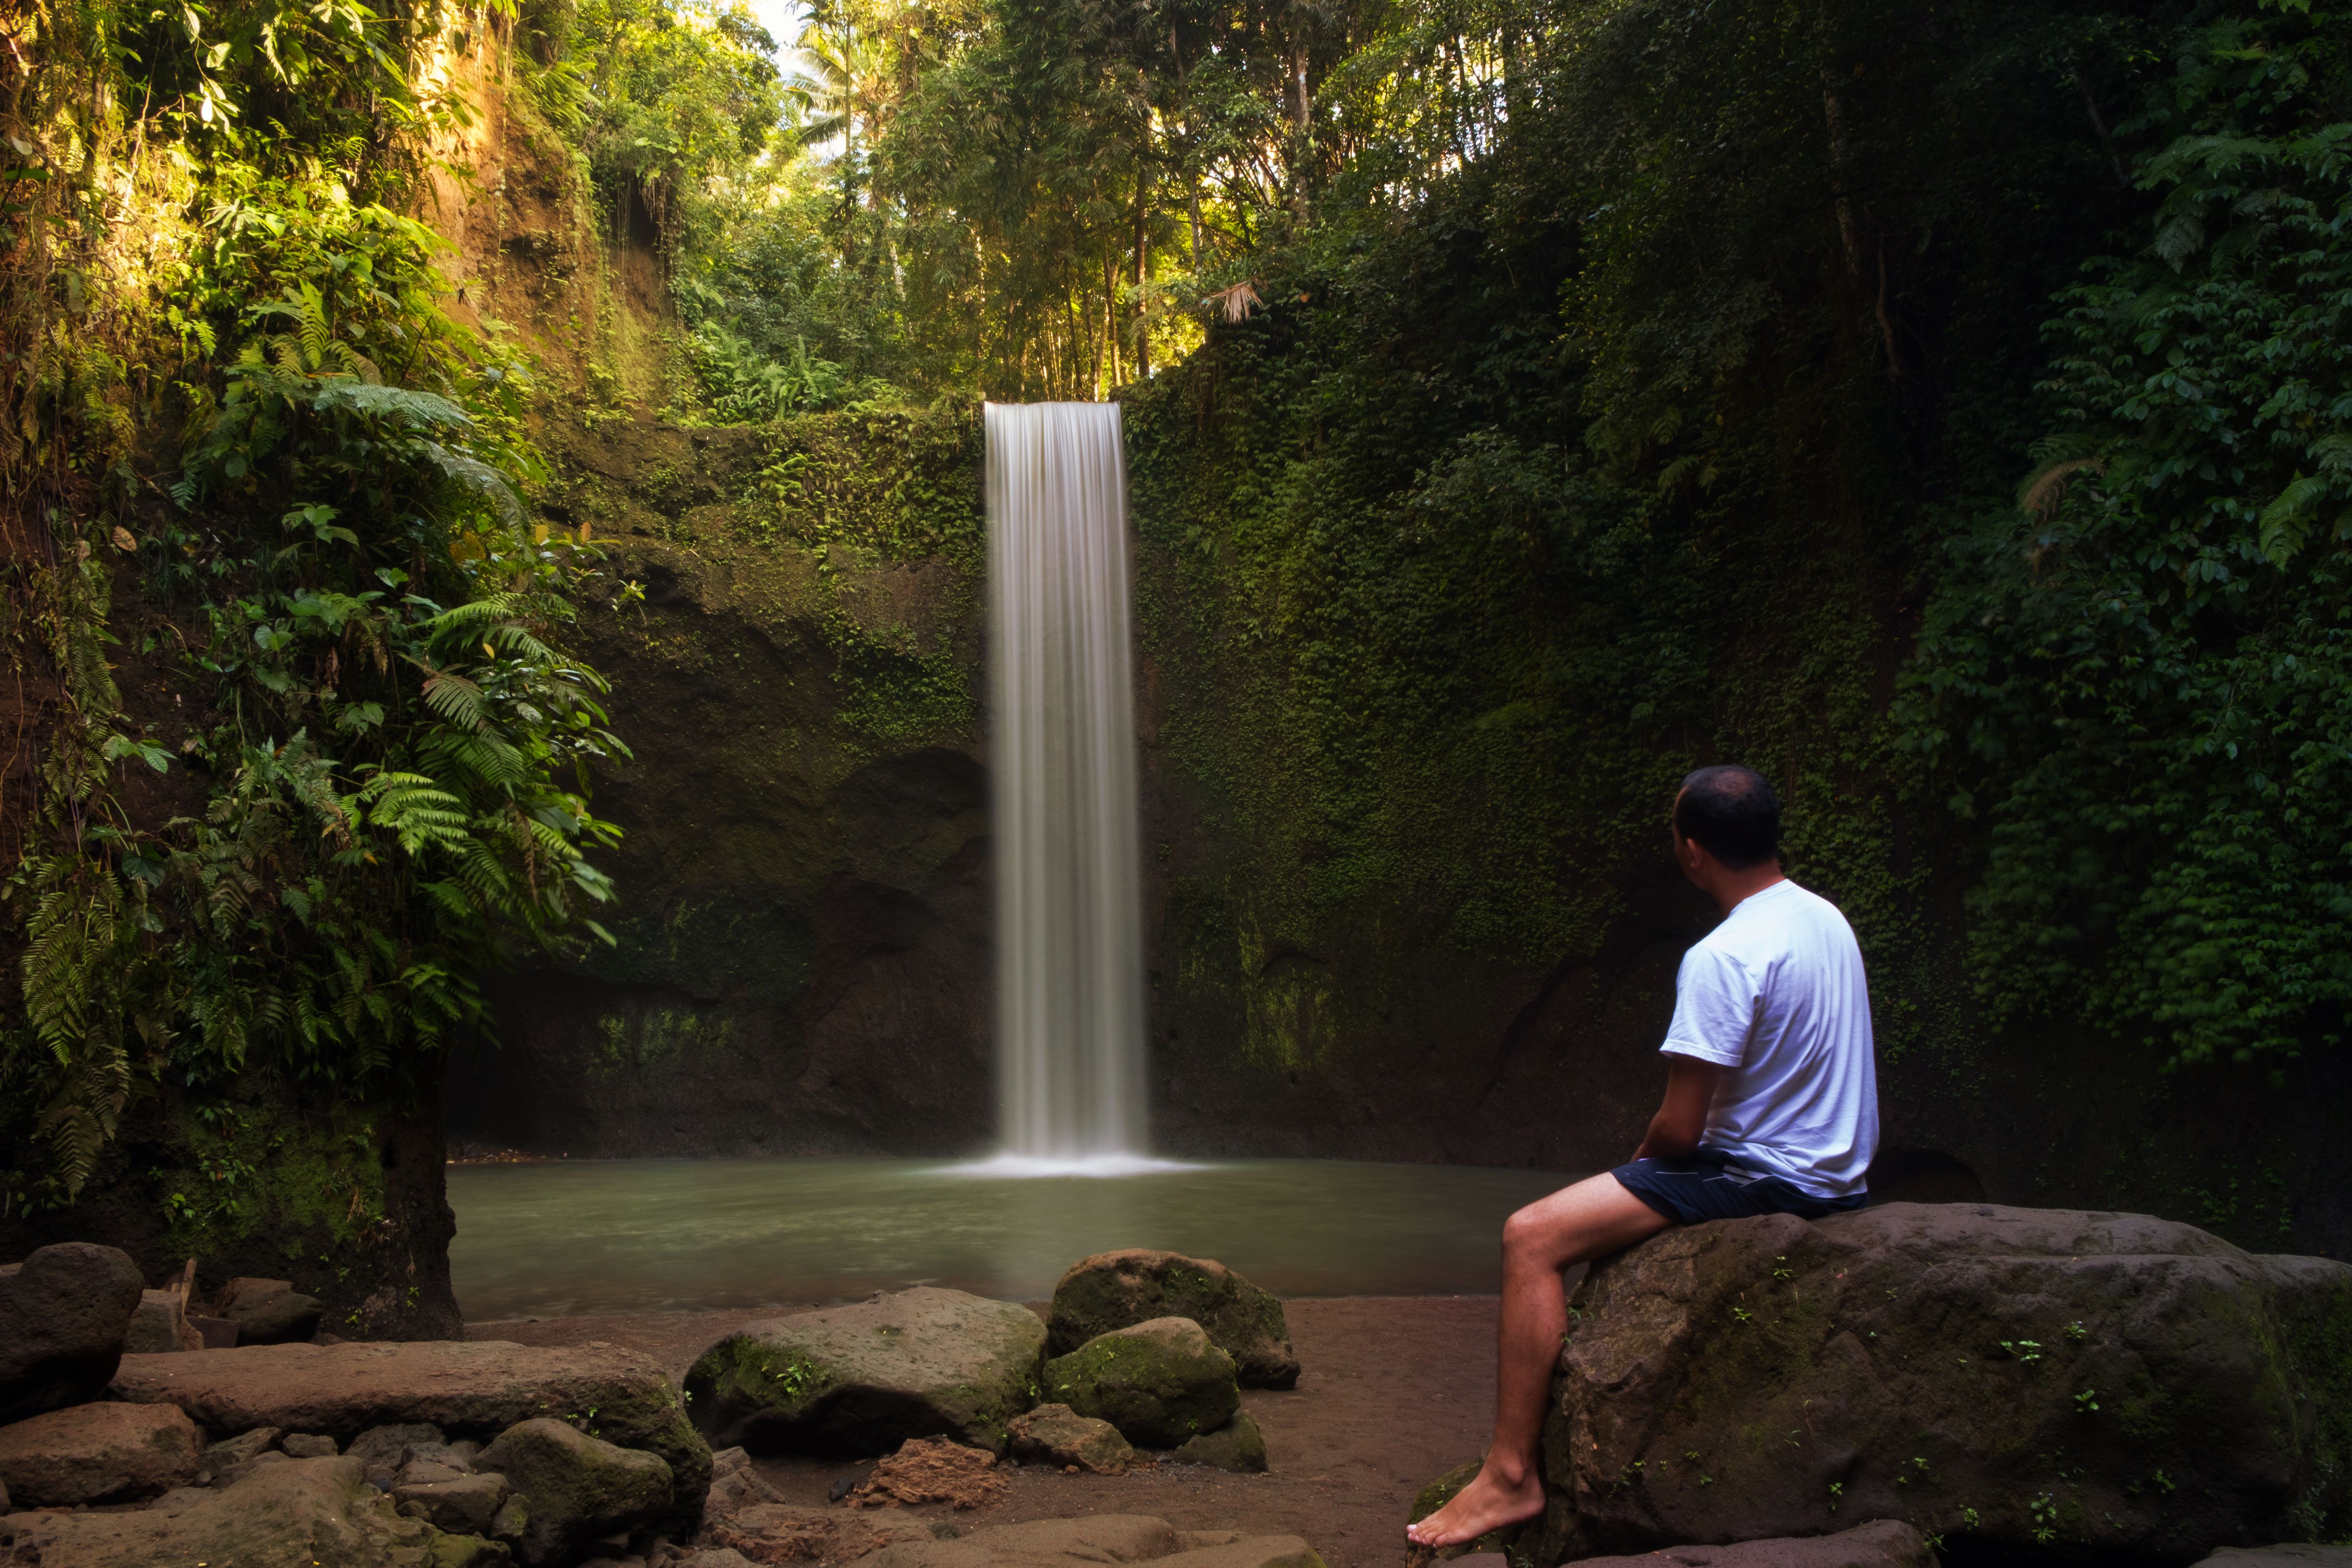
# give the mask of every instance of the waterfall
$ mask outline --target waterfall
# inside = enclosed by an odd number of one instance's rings
[[[1134,1167],[1145,1142],[1144,1033],[1125,465],[1118,405],[1059,403],[985,406],[996,909],[997,1050],[1002,1120],[1008,1163],[1045,1169]]]

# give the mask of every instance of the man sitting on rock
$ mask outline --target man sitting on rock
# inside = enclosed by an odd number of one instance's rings
[[[1506,1224],[1496,1419],[1493,1443],[1476,1479],[1444,1508],[1408,1528],[1409,1539],[1427,1548],[1457,1545],[1542,1513],[1546,1501],[1536,1458],[1539,1432],[1567,1323],[1561,1270],[1628,1247],[1671,1226],[1783,1212],[1811,1218],[1861,1207],[1878,1130],[1873,1035],[1863,961],[1850,927],[1835,906],[1784,878],[1778,857],[1780,802],[1766,780],[1745,767],[1717,765],[1685,778],[1671,813],[1674,852],[1687,879],[1714,899],[1725,918],[1682,959],[1674,1015],[1663,1048],[1670,1067],[1664,1099],[1631,1163],[1580,1183],[1517,1212]]]

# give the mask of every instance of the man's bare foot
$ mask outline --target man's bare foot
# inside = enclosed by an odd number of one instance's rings
[[[1531,1465],[1517,1484],[1501,1478],[1490,1461],[1461,1492],[1441,1509],[1407,1528],[1408,1538],[1423,1547],[1444,1548],[1473,1542],[1488,1532],[1533,1519],[1544,1512],[1546,1501],[1540,1479]]]

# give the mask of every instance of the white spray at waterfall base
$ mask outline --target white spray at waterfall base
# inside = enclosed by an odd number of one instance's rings
[[[1115,404],[988,405],[985,410],[996,907],[997,1057],[1004,1154],[968,1170],[976,1174],[1120,1174],[1166,1166],[1147,1157],[1140,905],[1125,467],[1119,406]]]

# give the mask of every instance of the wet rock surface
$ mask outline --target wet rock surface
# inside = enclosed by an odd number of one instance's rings
[[[1045,1394],[1080,1415],[1106,1420],[1139,1447],[1171,1448],[1225,1425],[1240,1405],[1233,1356],[1213,1344],[1200,1324],[1171,1316],[1099,1334],[1072,1352],[1045,1362],[1043,1381]]]
[[[198,1429],[183,1412],[173,1406],[139,1406],[110,1403],[68,1406],[0,1428],[0,1479],[11,1501],[17,1507],[60,1507],[137,1500],[191,1483],[207,1465]]]
[[[1165,1317],[1187,1318],[1200,1324],[1212,1342],[1233,1357],[1241,1386],[1286,1389],[1296,1386],[1300,1369],[1280,1300],[1218,1262],[1142,1247],[1097,1254],[1073,1266],[1055,1287],[1048,1321],[1048,1350],[1054,1355],[1067,1354],[1102,1333]]]
[[[919,1287],[858,1304],[751,1324],[705,1351],[688,1372],[684,1384],[695,1423],[716,1447],[743,1446],[753,1452],[796,1452],[861,1458],[889,1452],[909,1437],[948,1436],[965,1445],[1003,1452],[1010,1419],[1034,1405],[1045,1326],[1025,1308],[951,1290]]]
[[[0,1266],[0,1424],[97,1399],[114,1375],[144,1284],[131,1256],[114,1247],[84,1243],[65,1243],[37,1248],[20,1264]]]
[[[1112,1424],[1098,1418],[1080,1415],[1065,1404],[1048,1404],[1016,1418],[1010,1426],[1012,1457],[1022,1462],[1076,1468],[1096,1474],[1119,1474],[1138,1459],[1135,1449]]]
[[[1917,1529],[1897,1521],[1877,1521],[1839,1532],[1818,1537],[1757,1540],[1728,1545],[1668,1547],[1633,1556],[1616,1555],[1582,1559],[1583,1568],[1936,1568],[1937,1558]]]
[[[672,1478],[668,1465],[650,1452],[616,1447],[549,1416],[524,1421],[504,1432],[475,1458],[475,1468],[500,1476],[525,1501],[528,1513],[517,1543],[521,1560],[534,1568],[548,1568],[579,1560],[589,1546],[606,1536],[649,1531],[662,1521],[670,1505]],[[411,1484],[420,1489],[457,1484],[461,1478],[455,1471],[446,1477],[422,1478]],[[447,1500],[457,1493],[425,1492],[426,1498]],[[494,1517],[504,1499],[488,1510]],[[467,1493],[468,1502],[479,1503],[480,1497]]]
[[[993,1568],[999,1564],[1025,1566],[1152,1563],[1172,1568],[1322,1568],[1322,1560],[1302,1538],[1291,1535],[1249,1535],[1235,1531],[1184,1531],[1158,1518],[1113,1514],[1087,1518],[1040,1521],[979,1530],[951,1540],[905,1542],[887,1547],[864,1561],[869,1568]]]
[[[1779,1215],[1675,1229],[1594,1267],[1578,1292],[1544,1438],[1551,1510],[1523,1543],[1539,1562],[1668,1545],[1830,1533],[1855,1517],[1879,1516],[2021,1550],[2045,1545],[2187,1559],[2221,1546],[2327,1531],[2345,1519],[2352,1441],[2336,1412],[2352,1405],[2352,1268],[2325,1259],[2252,1255],[2192,1227],[2138,1215],[1897,1203],[1815,1223]]]
[[[366,1486],[356,1463],[344,1458],[286,1461],[263,1467],[226,1489],[175,1489],[149,1508],[114,1511],[19,1513],[0,1521],[0,1532],[20,1562],[42,1563],[44,1568],[158,1568],[166,1564],[245,1565],[316,1563],[340,1568],[488,1568],[509,1561],[506,1549],[481,1538],[449,1535],[425,1521],[399,1517],[392,1499]]]
[[[709,1489],[709,1450],[686,1416],[677,1394],[657,1363],[627,1351],[591,1345],[555,1349],[488,1342],[268,1346],[125,1359],[110,1389],[114,1397],[134,1403],[175,1405],[212,1431],[239,1432],[268,1426],[348,1441],[363,1477],[395,1475],[418,1443],[489,1439],[523,1421],[590,1412],[604,1442],[656,1455],[671,1472],[671,1511],[663,1523],[677,1538],[691,1534]],[[388,1426],[410,1430],[371,1439],[362,1435]],[[383,1463],[397,1451],[400,1464]]]

